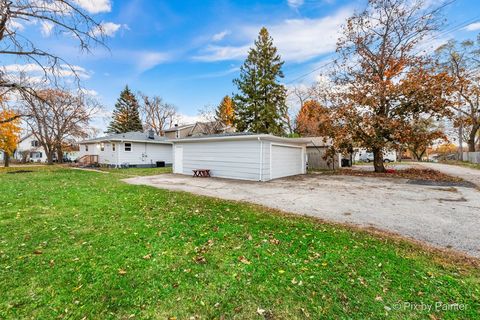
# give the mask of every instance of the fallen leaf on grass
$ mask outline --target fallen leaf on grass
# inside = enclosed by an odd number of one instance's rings
[[[194,262],[199,264],[203,264],[207,263],[207,260],[202,255],[198,255],[193,258]]]
[[[143,259],[147,260],[151,259],[152,255],[150,252],[149,254],[148,254],[144,256],[143,255]]]
[[[124,275],[128,274],[127,273],[127,271],[123,269],[118,269],[118,274],[123,276]]]
[[[275,238],[273,238],[268,241],[272,244],[278,245],[280,242],[278,239]]]
[[[35,250],[34,249],[33,254],[38,255],[42,254],[43,252],[40,250]]]
[[[239,258],[238,256],[238,261],[239,261],[245,264],[249,264],[248,265],[252,263],[246,258],[247,257],[241,256]]]
[[[83,284],[79,285],[79,286],[72,289],[73,292],[75,292],[82,288],[83,286]]]

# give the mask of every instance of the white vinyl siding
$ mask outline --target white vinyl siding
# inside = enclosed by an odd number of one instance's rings
[[[183,165],[182,172],[175,172],[188,175],[192,175],[192,169],[210,169],[212,176],[217,177],[238,179],[251,180],[259,180],[260,170],[260,143],[256,140],[250,140],[246,141],[211,141],[175,143],[175,145],[183,147]]]
[[[131,165],[150,165],[154,166],[157,161],[164,161],[167,165],[172,163],[172,144],[157,144],[151,143],[131,142],[131,151],[122,151],[125,150],[124,146],[125,143],[118,143],[116,148],[119,155],[118,164],[127,163]]]
[[[260,180],[265,181],[280,177],[305,173],[305,144],[292,143],[288,144],[282,149],[276,150],[279,144],[268,140],[257,139],[255,137],[251,139],[239,140],[230,140],[202,141],[202,137],[195,141],[174,141],[175,148],[182,148],[181,155],[182,163],[178,165],[176,157],[174,160],[174,173],[189,175],[193,174],[192,170],[197,169],[210,169],[212,177],[227,178],[258,181]],[[180,158],[180,151],[177,157]]]
[[[101,143],[88,143],[88,151],[85,151],[86,144],[82,144],[80,147],[79,157],[86,155],[99,155],[99,163],[112,166],[117,166],[128,163],[129,165],[150,166],[155,166],[157,161],[163,161],[167,164],[172,164],[172,144],[167,144],[145,143],[139,142],[104,142],[104,151],[101,150]],[[131,151],[125,151],[125,143],[130,144]]]

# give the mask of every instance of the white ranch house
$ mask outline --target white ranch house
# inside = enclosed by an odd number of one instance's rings
[[[146,167],[167,166],[172,164],[172,143],[164,137],[157,136],[152,133],[132,132],[116,134],[79,142],[80,148],[78,162],[87,164],[96,162],[102,165],[114,167]]]
[[[258,181],[266,181],[278,178],[306,173],[306,146],[311,139],[300,139],[284,138],[266,134],[238,134],[230,134],[185,138],[172,140],[174,147],[174,159],[173,172],[178,174],[191,175],[193,169],[209,169],[213,177],[227,178]]]

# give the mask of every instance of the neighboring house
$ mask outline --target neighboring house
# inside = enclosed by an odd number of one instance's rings
[[[77,160],[79,156],[79,147],[77,143],[73,141],[71,143],[65,144],[64,143],[63,150],[63,158],[64,162],[73,162]]]
[[[226,125],[221,121],[211,121],[209,122],[197,122],[191,130],[188,135],[189,136],[193,137],[198,136],[218,134],[234,133],[236,131],[234,127]]]
[[[180,126],[176,124],[174,127],[164,130],[164,136],[168,139],[174,139],[183,138],[188,136],[191,130],[195,125],[195,124],[182,125]]]
[[[16,160],[22,162],[47,162],[47,157],[46,153],[44,149],[39,142],[32,133],[28,133],[23,137],[21,138],[13,157]]]
[[[272,135],[260,134],[237,133],[231,134],[209,135],[172,140],[174,147],[174,173],[192,175],[192,169],[209,169],[213,177],[260,181],[266,181],[278,178],[306,173],[306,146],[309,140],[301,138],[297,139],[277,137]]]
[[[199,136],[216,134],[231,133],[235,132],[235,128],[231,126],[226,125],[220,121],[210,121],[208,122],[196,122],[195,124],[191,124],[179,126],[177,125],[164,131],[165,137],[169,139],[177,139],[181,138]]]
[[[327,158],[326,155],[328,149],[332,144],[331,139],[326,138],[322,137],[310,137],[308,138],[304,138],[310,140],[306,147],[308,169],[335,169],[340,168],[342,156],[338,154],[334,157]]]
[[[155,135],[150,131],[149,133],[135,132],[130,132],[118,134],[113,134],[103,137],[79,142],[79,156],[78,161],[84,163],[86,159],[93,159],[100,164],[115,167],[125,166],[132,167],[148,167],[172,165],[172,143],[166,140],[166,138]]]

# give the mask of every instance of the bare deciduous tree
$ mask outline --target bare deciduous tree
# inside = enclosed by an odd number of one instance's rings
[[[71,0],[0,0],[0,55],[3,61],[12,57],[17,63],[44,74],[33,82],[31,78],[20,76],[5,68],[0,68],[0,95],[5,95],[13,92],[29,100],[33,97],[37,99],[41,98],[37,93],[36,84],[57,85],[60,78],[68,75],[75,78],[78,86],[80,82],[79,74],[82,70],[66,61],[63,57],[56,54],[49,48],[41,48],[41,41],[30,37],[31,33],[25,31],[24,24],[42,26],[59,35],[68,35],[77,41],[81,51],[90,52],[94,45],[104,45],[105,33],[102,24],[95,21],[81,5],[79,1]],[[16,119],[5,119],[4,122],[11,121]],[[17,117],[25,115],[18,114]]]
[[[100,110],[100,106],[94,99],[83,94],[74,94],[69,92],[50,89],[37,92],[41,99],[32,98],[24,100],[23,105],[24,111],[31,115],[26,121],[33,134],[44,149],[47,156],[48,163],[52,165],[55,152],[60,163],[63,159],[63,147],[68,141],[86,137],[88,133],[89,122],[94,114]]]
[[[165,102],[161,97],[157,96],[150,97],[144,94],[140,93],[142,100],[140,107],[141,117],[144,124],[145,129],[150,129],[154,130],[155,134],[159,135],[163,135],[163,131],[168,128],[173,126],[174,122],[177,120],[178,116],[177,108],[172,104]]]
[[[463,131],[468,144],[468,148],[470,152],[474,152],[476,148],[476,141],[480,132],[480,48],[480,34],[476,41],[468,40],[458,43],[454,39],[448,42],[437,49],[437,53],[444,67],[453,79],[452,86],[454,90],[454,99],[457,102],[451,105],[455,112],[454,119],[454,123],[456,127],[462,126]]]

